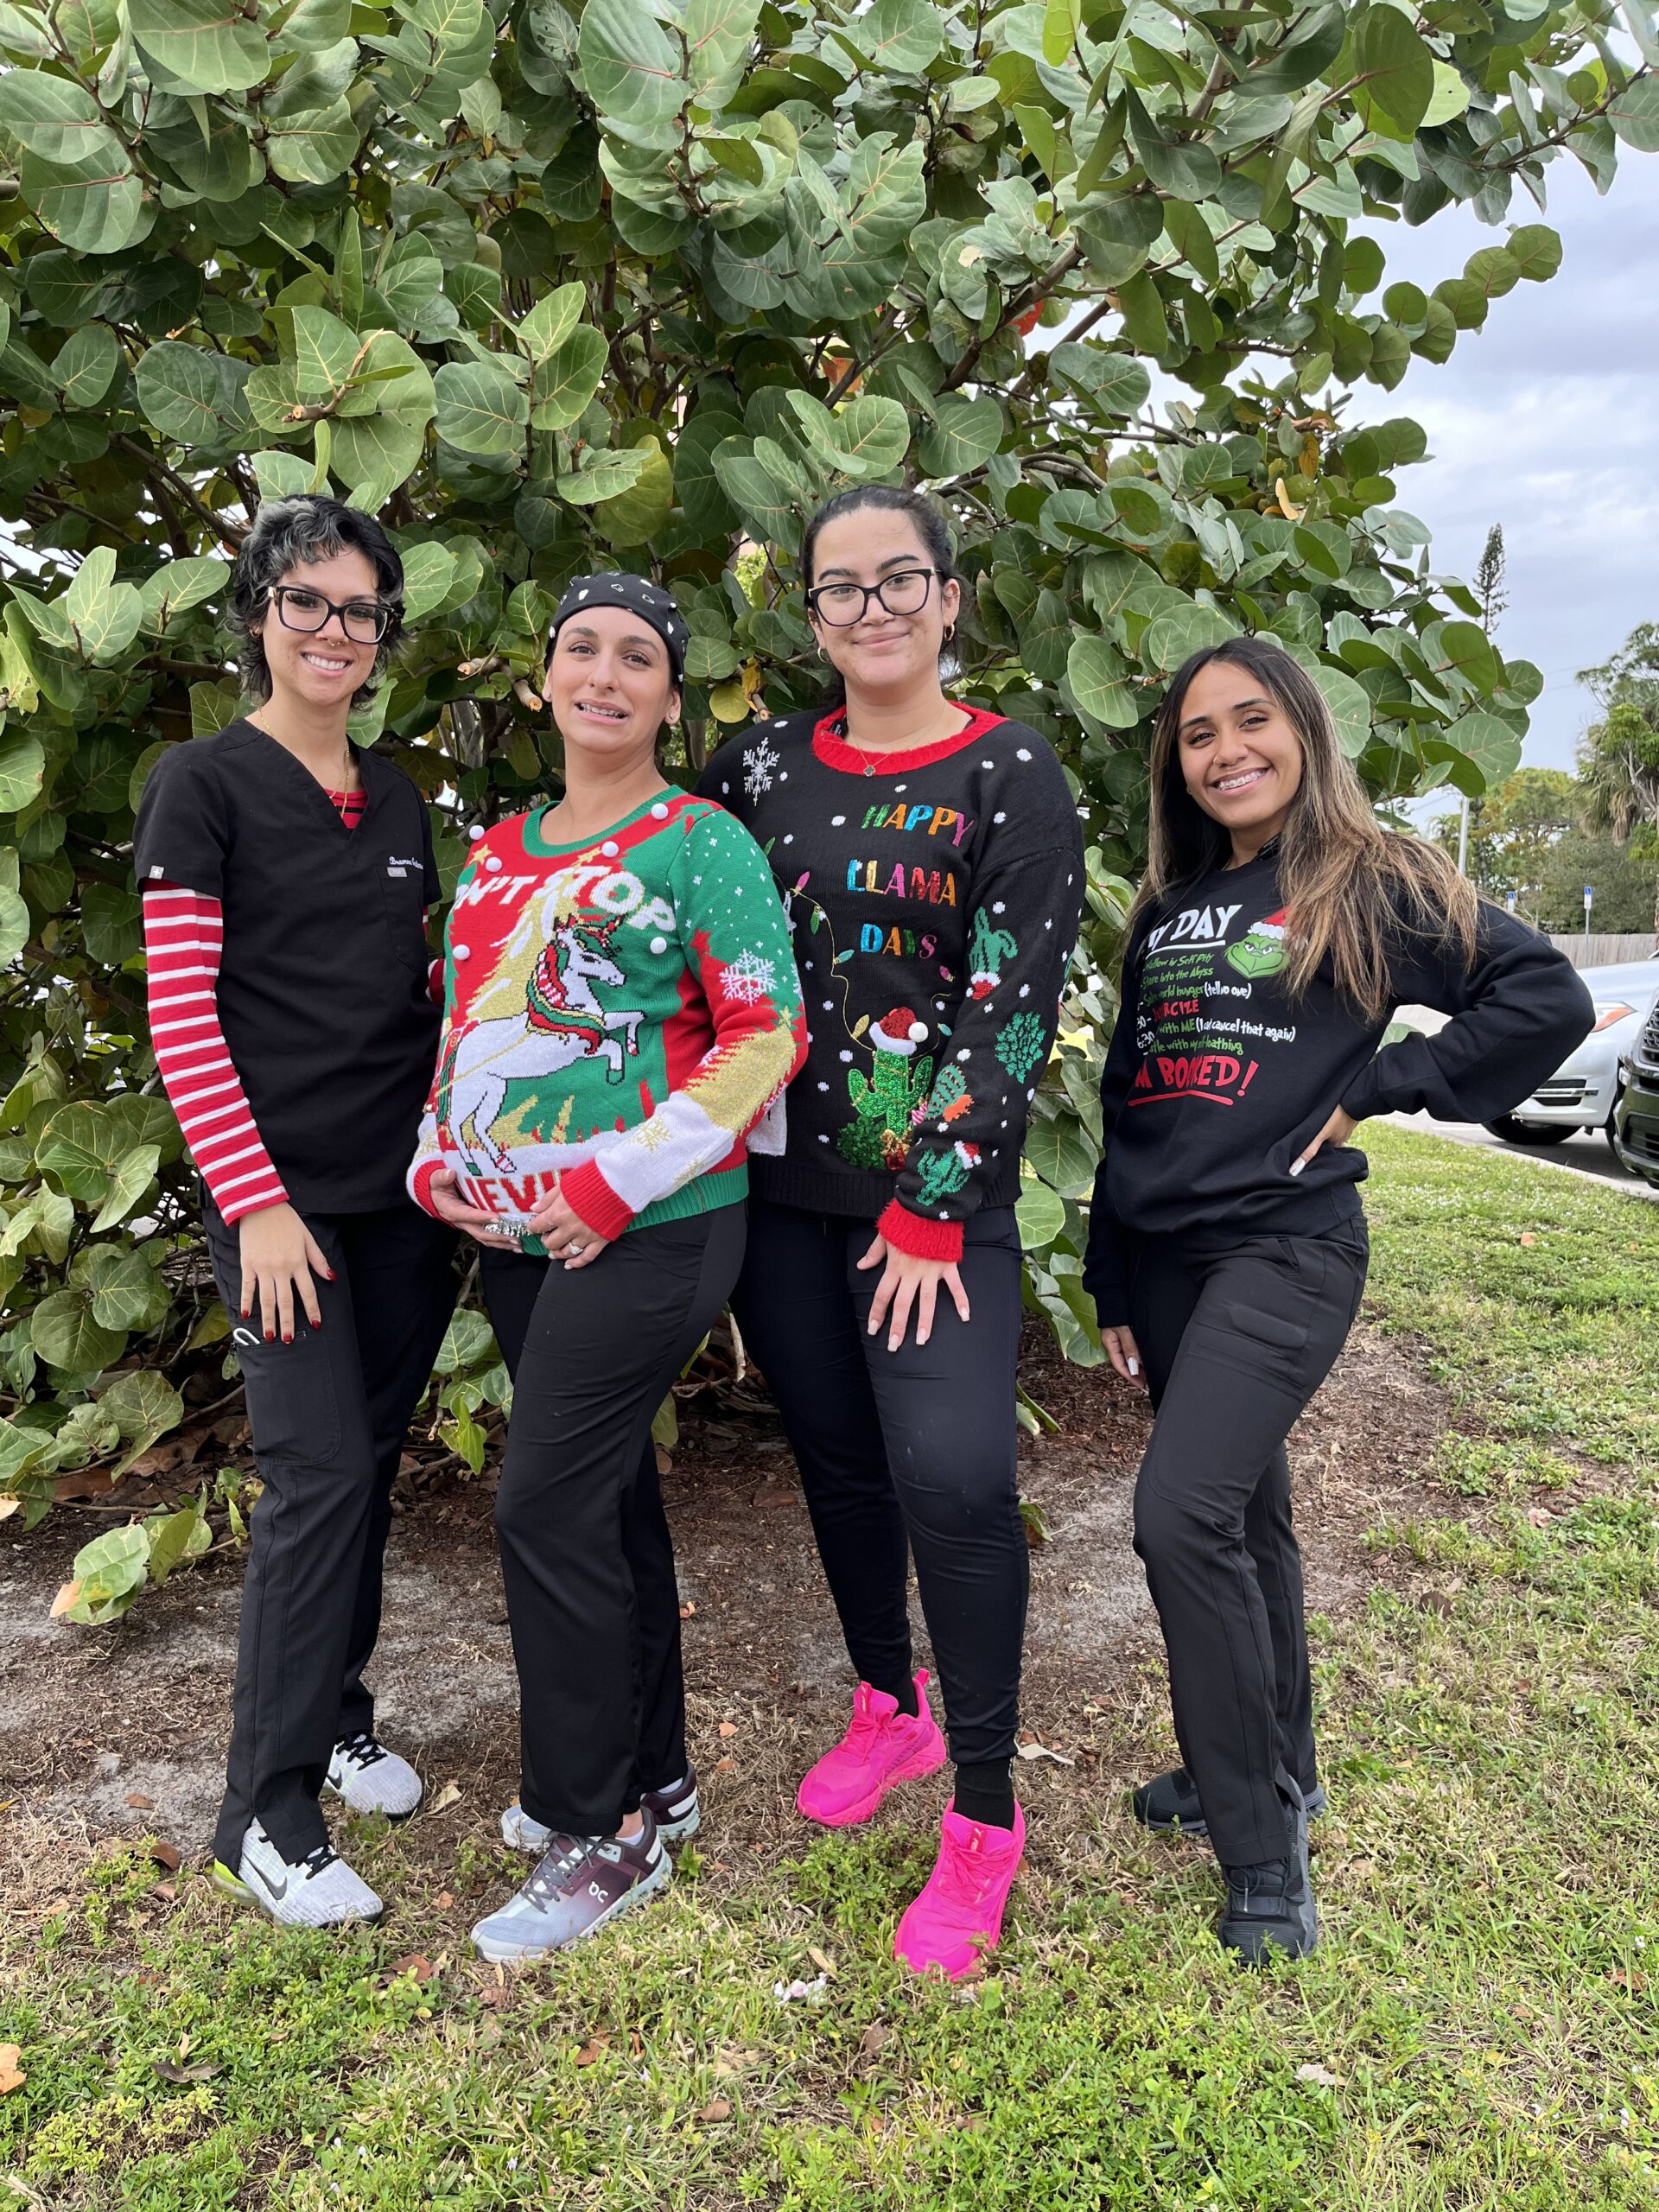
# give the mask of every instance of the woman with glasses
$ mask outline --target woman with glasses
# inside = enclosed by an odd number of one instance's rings
[[[409,1204],[403,1182],[433,1063],[441,1017],[429,990],[424,910],[440,893],[426,804],[404,774],[347,736],[350,710],[371,696],[401,632],[402,563],[378,522],[331,498],[307,496],[263,504],[232,570],[230,623],[239,639],[246,715],[163,754],[143,791],[135,832],[135,869],[143,897],[151,1034],[158,1068],[201,1179],[207,1243],[240,1363],[263,1492],[253,1518],[242,1610],[227,1784],[214,1842],[219,1885],[285,1923],[317,1925],[378,1917],[381,1901],[330,1846],[318,1798],[326,1787],[357,1811],[407,1816],[422,1795],[414,1769],[380,1744],[363,1674],[377,1640],[391,1486],[405,1433],[454,1305],[453,1232]]]
[[[853,487],[819,509],[805,531],[801,563],[817,651],[838,679],[836,705],[758,726],[734,738],[710,760],[699,788],[734,810],[761,842],[791,909],[808,1024],[808,1060],[788,1093],[786,1150],[753,1162],[749,1243],[734,1310],[782,1411],[858,1684],[848,1732],[804,1777],[797,1802],[804,1817],[836,1827],[867,1821],[892,1787],[942,1766],[947,1751],[912,1658],[906,1583],[912,1554],[944,1697],[956,1785],[932,1877],[899,1922],[895,1953],[914,1968],[962,1977],[997,1939],[1025,1834],[1011,1783],[1029,1565],[1015,1491],[1015,1361],[1020,1319],[1020,1247],[1014,1211],[1027,1113],[1047,1058],[1080,911],[1084,873],[1078,816],[1050,746],[1028,727],[947,697],[940,681],[961,599],[945,522],[922,496],[891,487]]]

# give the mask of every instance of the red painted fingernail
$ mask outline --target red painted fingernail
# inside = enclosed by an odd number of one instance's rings
[[[269,1344],[275,1341],[274,1332],[267,1331],[264,1333],[264,1341]]]
[[[293,1340],[291,1333],[285,1333],[283,1338],[283,1344],[290,1344]]]

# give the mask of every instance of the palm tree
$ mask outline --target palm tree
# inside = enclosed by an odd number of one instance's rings
[[[1590,827],[1609,830],[1618,843],[1659,861],[1659,624],[1644,623],[1635,628],[1610,662],[1579,671],[1578,680],[1599,699],[1605,712],[1585,730],[1579,753],[1579,772],[1585,796],[1586,818]],[[1659,883],[1656,880],[1654,924],[1656,949],[1659,949]]]

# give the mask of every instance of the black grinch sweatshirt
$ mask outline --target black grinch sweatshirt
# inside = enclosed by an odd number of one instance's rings
[[[1326,962],[1294,1003],[1282,988],[1287,947],[1276,855],[1269,850],[1243,868],[1216,871],[1142,912],[1126,949],[1121,1008],[1102,1082],[1104,1152],[1094,1190],[1084,1279],[1103,1327],[1124,1325],[1137,1241],[1157,1236],[1208,1244],[1261,1234],[1316,1234],[1358,1212],[1367,1160],[1357,1146],[1325,1146],[1296,1177],[1290,1168],[1339,1104],[1353,1118],[1425,1109],[1440,1119],[1484,1122],[1509,1111],[1548,1077],[1593,1026],[1592,1000],[1568,962],[1533,930],[1483,903],[1474,963],[1465,969],[1457,950],[1401,921],[1388,946],[1392,1002],[1426,1005],[1455,1017],[1435,1036],[1414,1035],[1377,1049],[1388,1023],[1363,1019],[1335,988]]]
[[[738,816],[766,852],[790,917],[808,1025],[808,1059],[785,1095],[786,1147],[780,1157],[750,1154],[751,1189],[761,1198],[822,1213],[876,1220],[887,1242],[926,1258],[958,1259],[965,1220],[981,1206],[1014,1203],[1029,1105],[1052,1046],[1065,969],[1077,935],[1084,880],[1080,824],[1068,783],[1049,744],[1027,725],[966,708],[963,729],[939,743],[901,753],[863,753],[847,742],[843,720],[804,713],[755,725],[730,740],[709,762],[697,789]]]

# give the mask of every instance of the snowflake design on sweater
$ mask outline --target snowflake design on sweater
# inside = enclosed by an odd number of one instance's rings
[[[776,985],[775,963],[747,949],[723,968],[721,974],[721,990],[727,999],[739,1004],[753,1006],[773,995]]]
[[[741,756],[745,768],[744,788],[748,798],[756,800],[772,789],[772,772],[779,764],[780,754],[763,738],[759,743],[746,749]]]

